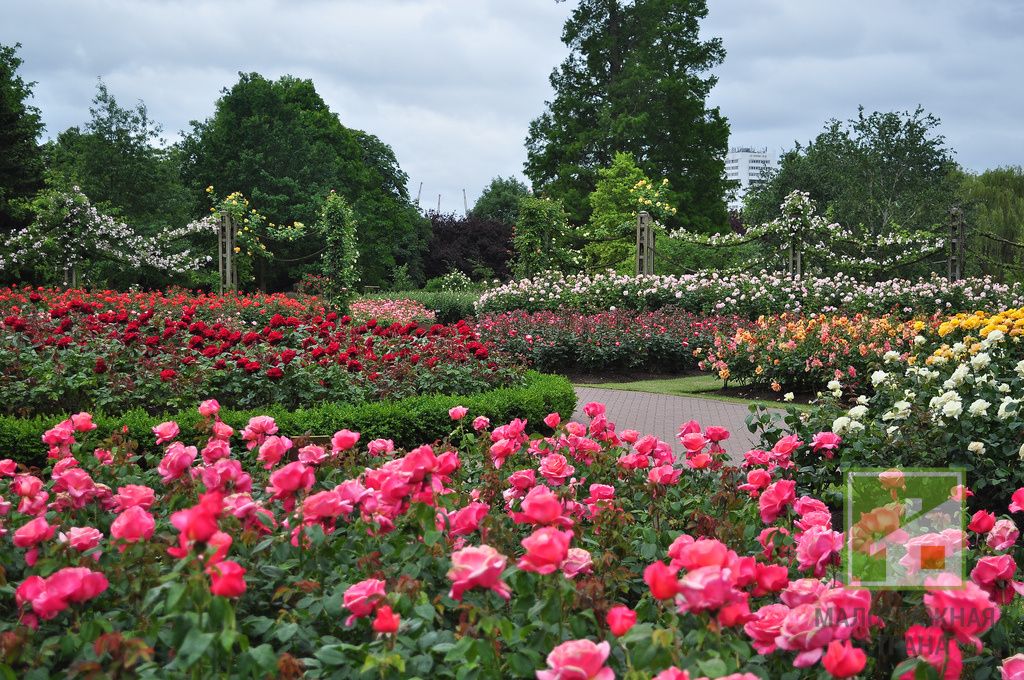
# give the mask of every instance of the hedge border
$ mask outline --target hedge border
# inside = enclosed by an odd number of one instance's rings
[[[496,389],[472,395],[428,395],[387,402],[377,402],[357,405],[329,403],[291,411],[277,406],[241,411],[222,408],[220,417],[239,432],[253,415],[269,415],[275,419],[281,433],[289,436],[314,435],[329,435],[343,428],[360,431],[362,443],[377,438],[391,438],[399,448],[410,448],[439,439],[452,430],[452,422],[448,414],[450,408],[461,405],[469,409],[468,418],[484,415],[497,425],[520,417],[543,429],[542,419],[549,413],[558,412],[567,416],[574,411],[577,399],[571,383],[565,377],[528,371],[524,386]],[[46,449],[40,438],[44,432],[68,416],[49,415],[29,418],[0,416],[0,458],[11,458],[28,466],[43,467],[46,463]],[[160,422],[175,420],[181,428],[185,441],[190,444],[188,433],[194,431],[204,420],[195,408],[184,412],[154,416],[140,410],[129,411],[117,416],[95,413],[92,418],[100,433],[112,433],[127,425],[130,437],[138,442],[142,453],[158,453],[151,428]]]

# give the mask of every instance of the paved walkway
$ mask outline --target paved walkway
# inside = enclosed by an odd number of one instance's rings
[[[578,398],[578,404],[574,419],[585,423],[589,421],[581,409],[588,402],[601,402],[605,404],[608,419],[616,424],[616,430],[633,429],[643,434],[652,434],[664,441],[672,443],[677,454],[681,456],[684,451],[677,438],[679,427],[690,420],[695,420],[705,427],[713,425],[724,427],[732,434],[722,445],[736,462],[742,461],[742,454],[754,447],[754,437],[747,429],[745,420],[750,411],[746,405],[709,399],[591,387],[576,386],[575,390]]]

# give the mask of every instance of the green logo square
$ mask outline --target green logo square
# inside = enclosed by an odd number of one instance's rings
[[[956,490],[964,488],[964,471],[954,468],[926,469],[862,469],[845,471],[844,512],[846,527],[842,564],[847,583],[871,589],[915,590],[924,588],[926,580],[947,572],[965,579],[966,522],[964,497]]]

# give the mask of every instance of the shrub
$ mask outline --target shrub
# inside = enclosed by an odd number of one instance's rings
[[[843,582],[846,573],[835,569],[845,540],[822,501],[800,493],[791,455],[811,445],[788,438],[747,455],[748,479],[724,460],[722,428],[684,424],[686,456],[677,458],[669,443],[614,427],[597,403],[584,406],[591,422],[561,424],[551,415],[549,435],[529,438],[521,421],[482,423],[473,407],[443,414],[441,441],[407,451],[344,429],[320,447],[287,428],[298,423],[253,417],[240,432],[227,432],[215,405],[206,403],[202,419],[163,423],[156,433],[166,442],[142,462],[131,442],[82,415],[43,434],[57,461],[37,478],[1,462],[0,492],[20,501],[5,512],[0,553],[5,572],[0,625],[7,676],[32,678],[82,674],[107,677],[293,677],[574,678],[729,676],[737,680],[800,677],[936,677],[935,668],[957,677],[996,677],[1001,660],[1024,644],[1015,588],[1017,537],[1002,530],[975,549],[955,529],[913,537],[946,545],[973,569],[970,583],[951,590],[948,579],[927,583],[923,594],[897,598]],[[885,505],[909,509],[914,501],[895,489]],[[922,629],[936,645],[902,643]],[[888,549],[913,561],[913,552],[898,542]]]
[[[572,413],[577,401],[572,386],[565,378],[530,371],[523,386],[501,387],[473,395],[427,395],[392,401],[358,404],[330,402],[292,410],[277,405],[254,410],[222,409],[221,418],[238,430],[252,417],[260,414],[273,416],[283,430],[295,434],[325,435],[344,428],[361,431],[365,438],[391,437],[399,446],[411,447],[443,437],[449,425],[447,410],[457,405],[468,406],[475,414],[487,416],[496,422],[521,418],[540,428],[544,416],[553,411]],[[67,414],[24,418],[0,414],[0,452],[28,466],[42,467],[46,460],[40,456],[39,433],[68,418]],[[165,420],[176,420],[184,431],[192,431],[203,419],[193,410],[152,415],[140,409],[134,409],[117,415],[97,413],[92,418],[101,430],[111,432],[127,427],[127,436],[141,443],[144,449],[151,451],[152,427]]]
[[[1024,348],[1020,339],[1024,330],[1024,308],[996,314],[960,315],[935,327],[922,329],[907,352],[885,356],[882,365],[865,377],[874,393],[860,395],[853,406],[838,400],[846,387],[845,382],[829,386],[830,394],[810,415],[792,412],[776,423],[764,413],[761,417],[765,440],[776,437],[780,426],[803,437],[820,430],[832,430],[844,439],[840,456],[830,462],[814,456],[798,461],[807,468],[809,489],[816,494],[839,486],[842,467],[964,467],[977,494],[969,501],[973,508],[997,509],[1003,497],[1024,484],[1024,469],[1020,462],[1024,452],[1024,416],[1019,397],[1024,391]]]
[[[472,214],[460,218],[453,214],[431,212],[429,216],[432,227],[432,234],[429,247],[429,254],[425,262],[425,273],[428,278],[437,278],[456,270],[476,279],[494,278],[507,279],[510,273],[509,262],[512,255],[512,228],[510,224],[486,217]]]
[[[314,299],[308,304],[256,296],[118,294],[107,291],[88,295],[82,291],[26,291],[0,289],[0,309],[5,310],[0,328],[0,410],[21,414],[102,409],[111,413],[139,406],[152,412],[181,408],[202,398],[213,398],[245,408],[274,403],[289,407],[326,401],[363,402],[376,399],[397,399],[431,392],[470,393],[520,381],[522,367],[492,354],[466,324],[420,326],[412,322],[384,324],[370,318],[361,324],[323,309]]]
[[[729,313],[752,319],[768,314],[795,313],[892,314],[905,318],[997,307],[1003,308],[1024,305],[1024,286],[999,284],[988,278],[967,279],[951,282],[939,276],[913,281],[896,279],[874,283],[862,282],[847,276],[794,279],[767,272],[732,274],[705,271],[681,276],[624,276],[613,273],[566,275],[554,271],[487,290],[477,303],[477,313],[523,310],[528,311],[556,310],[563,307],[576,311],[591,313],[618,309],[651,310],[669,306],[696,313],[712,314]]]
[[[329,298],[337,305],[342,305],[352,295],[360,277],[357,269],[359,256],[357,240],[357,227],[354,215],[346,200],[332,190],[328,195],[319,213],[315,229],[325,244],[321,262],[324,272],[327,276]]]
[[[425,291],[421,290],[406,290],[395,293],[384,293],[364,295],[361,299],[381,299],[398,297],[418,302],[434,313],[438,323],[453,324],[461,320],[469,320],[475,316],[474,306],[478,297],[476,293],[469,292],[465,293]]]
[[[734,317],[704,317],[677,310],[666,309],[653,312],[618,311],[587,315],[569,312],[514,312],[481,316],[474,327],[483,339],[502,351],[513,355],[540,370],[560,372],[579,370],[605,371],[619,369],[658,371],[677,371],[697,369],[702,348],[709,348],[717,335],[735,333],[739,320]]]
[[[913,339],[927,324],[923,321],[902,321],[889,315],[878,317],[860,315],[848,316],[826,315],[806,317],[783,314],[761,317],[754,322],[735,329],[727,328],[715,335],[713,342],[705,346],[707,354],[699,367],[715,373],[724,380],[734,380],[750,384],[771,386],[776,392],[786,388],[823,389],[830,380],[841,380],[849,391],[863,386],[869,372],[882,363],[883,357],[891,354],[906,355],[913,347]]]

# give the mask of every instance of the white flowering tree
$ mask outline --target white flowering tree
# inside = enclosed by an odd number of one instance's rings
[[[787,195],[780,207],[781,215],[772,221],[750,229],[744,233],[716,234],[708,236],[679,231],[671,234],[676,238],[713,248],[731,247],[757,243],[759,255],[738,268],[744,270],[771,269],[782,270],[797,278],[809,271],[824,274],[844,273],[871,278],[898,268],[916,263],[934,255],[945,247],[946,240],[926,233],[905,231],[894,225],[887,234],[876,237],[863,235],[817,214],[815,204],[807,192],[794,191]]]
[[[104,260],[112,261],[133,269],[150,268],[163,273],[174,274],[201,268],[213,260],[209,254],[197,252],[191,247],[191,237],[201,234],[214,234],[215,224],[209,219],[198,220],[180,228],[163,231],[155,235],[145,235],[113,217],[99,211],[76,185],[68,188],[51,187],[40,193],[35,202],[36,219],[27,227],[11,234],[0,250],[0,273],[15,274],[24,269],[33,269],[70,286],[79,285],[80,269],[83,264]]]

